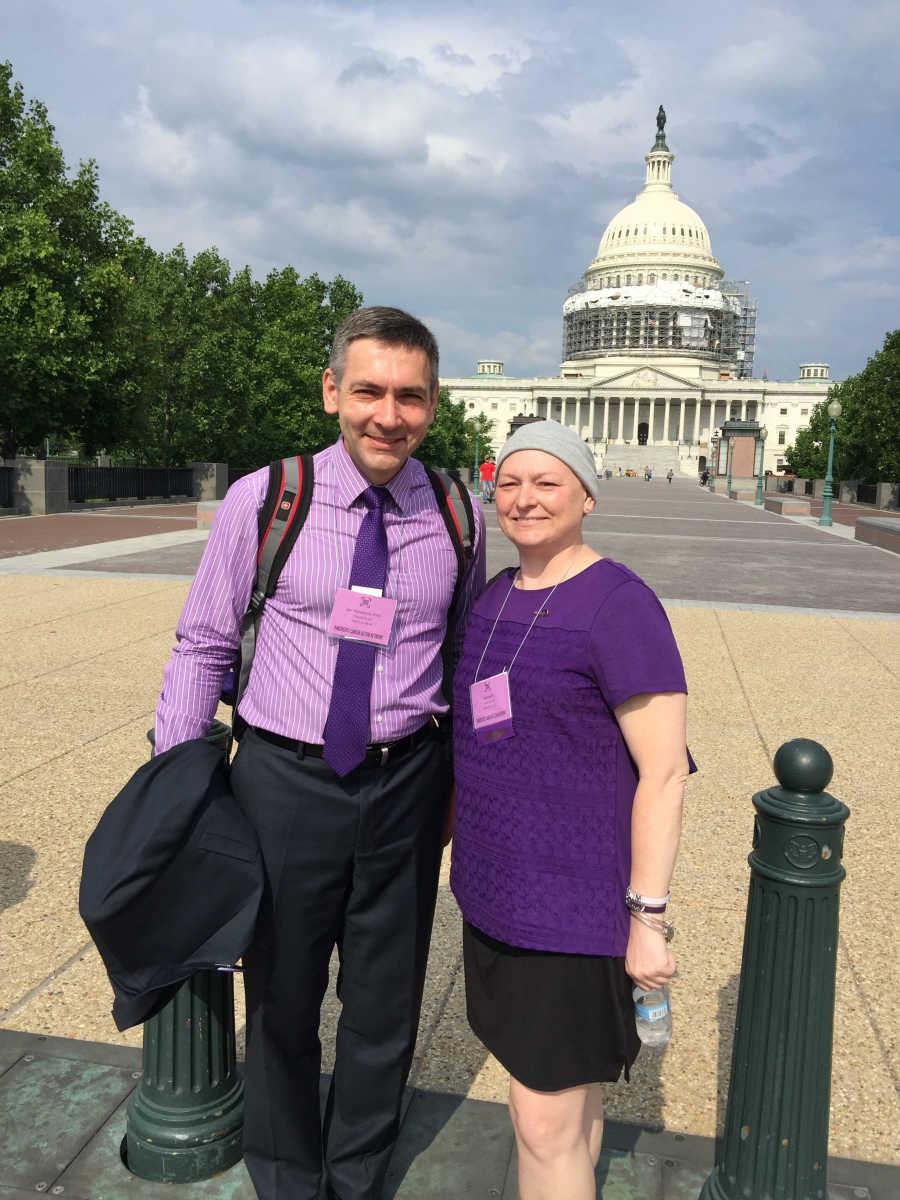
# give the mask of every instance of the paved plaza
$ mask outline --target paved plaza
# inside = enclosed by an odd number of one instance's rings
[[[606,1088],[609,1117],[646,1128],[712,1138],[722,1128],[747,888],[753,792],[772,784],[771,757],[782,741],[802,735],[823,742],[836,761],[832,792],[849,805],[838,970],[830,1153],[900,1166],[900,1045],[895,1014],[900,978],[895,915],[900,907],[900,824],[897,820],[900,656],[900,556],[851,540],[849,526],[830,532],[709,493],[688,481],[606,480],[586,530],[591,546],[637,571],[665,601],[686,666],[690,691],[689,743],[700,770],[688,786],[683,847],[672,892],[679,977],[672,987],[675,1036],[665,1051],[642,1050],[631,1081]],[[141,1031],[118,1035],[108,1014],[112,995],[76,910],[82,847],[106,804],[149,753],[146,738],[179,611],[205,541],[187,509],[0,520],[0,598],[5,737],[0,745],[0,1028],[135,1047]],[[465,1021],[459,915],[447,884],[445,864],[413,1082],[421,1093],[505,1102],[505,1073],[473,1038]],[[515,561],[489,507],[489,574]],[[331,997],[322,1037],[329,1068],[337,1006]]]

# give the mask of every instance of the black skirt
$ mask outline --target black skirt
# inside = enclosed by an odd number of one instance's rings
[[[593,1082],[616,1082],[624,1069],[626,1081],[641,1044],[636,1029],[631,991],[632,985],[621,957],[568,954],[521,948],[498,941],[464,921],[463,945],[468,1019],[473,1032],[515,1079],[533,1090],[553,1092]]]

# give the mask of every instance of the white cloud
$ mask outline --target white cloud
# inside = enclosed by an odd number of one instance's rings
[[[831,358],[835,375],[859,368],[891,325],[898,325],[896,179],[889,155],[900,80],[894,62],[900,11],[890,0],[824,0],[720,9],[674,0],[638,29],[631,9],[585,0],[552,9],[533,0],[496,0],[490,7],[452,0],[439,7],[419,1],[203,0],[138,4],[136,0],[0,0],[9,57],[28,92],[47,101],[69,159],[96,157],[104,193],[160,249],[182,240],[191,252],[215,243],[237,266],[249,261],[259,273],[286,262],[327,277],[341,272],[360,286],[369,302],[401,303],[430,318],[443,339],[445,369],[467,374],[479,356],[498,354],[511,372],[556,371],[565,288],[588,265],[606,222],[640,188],[659,101],[667,105],[676,189],[704,220],[727,276],[749,278],[766,324],[803,359]]]

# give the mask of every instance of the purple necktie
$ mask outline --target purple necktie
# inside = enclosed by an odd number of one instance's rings
[[[365,756],[369,730],[371,689],[376,657],[376,647],[345,639],[340,642],[336,664],[330,706],[325,726],[323,757],[342,779],[361,763]],[[383,590],[386,582],[388,559],[388,548],[383,516],[385,502],[389,494],[384,487],[369,486],[362,495],[367,510],[359,531],[351,571],[349,585]]]

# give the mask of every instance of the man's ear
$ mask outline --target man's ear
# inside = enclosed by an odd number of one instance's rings
[[[338,388],[331,368],[329,367],[324,371],[322,382],[323,403],[324,411],[330,414],[338,414]]]
[[[433,391],[430,401],[430,410],[428,424],[430,426],[434,422],[436,414],[436,405],[439,392],[439,384],[436,384]]]

